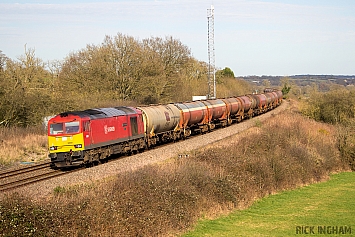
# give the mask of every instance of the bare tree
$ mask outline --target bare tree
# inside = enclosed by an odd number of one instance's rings
[[[0,50],[0,71],[4,71],[5,69],[6,64],[6,60],[8,59],[4,53]]]
[[[49,73],[45,70],[44,65],[41,60],[35,57],[34,50],[25,50],[25,55],[21,56],[17,61],[6,58],[4,61],[7,67],[2,67],[2,71],[0,75],[0,125],[15,125],[26,126],[29,124],[33,124],[41,120],[41,118],[46,112],[46,104],[50,101],[46,90],[49,86],[46,81],[49,77]]]

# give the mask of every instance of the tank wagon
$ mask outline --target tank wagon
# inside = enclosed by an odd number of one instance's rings
[[[96,163],[103,162],[113,154],[134,153],[160,144],[187,138],[192,134],[209,132],[218,127],[224,127],[243,120],[266,112],[278,106],[282,101],[282,92],[278,90],[268,89],[262,94],[253,94],[227,98],[176,103],[163,105],[153,105],[134,108],[122,106],[118,107],[93,109],[61,113],[48,121],[48,138],[49,156],[54,167],[61,168],[84,165],[90,166]]]
[[[244,104],[243,100],[237,97],[232,97],[228,98],[222,99],[225,104],[226,104],[227,114],[228,119],[227,120],[227,125],[231,125],[234,122],[239,122],[243,119],[244,115]]]
[[[166,105],[154,105],[143,107],[138,107],[137,109],[141,110],[143,114],[144,128],[144,134],[145,132],[147,146],[150,147],[155,145],[161,142],[167,142],[173,140],[177,140],[180,136],[179,128],[180,116],[180,111],[177,107],[172,104]]]
[[[185,137],[190,136],[192,132],[203,131],[207,129],[208,131],[208,110],[204,103],[200,101],[192,101],[194,102],[176,103],[175,105],[180,111],[180,116],[181,114],[180,120],[179,127],[183,132],[183,136]]]

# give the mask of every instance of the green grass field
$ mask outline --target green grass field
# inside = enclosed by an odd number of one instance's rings
[[[237,211],[228,216],[213,220],[206,220],[200,221],[194,230],[184,235],[184,237],[207,236],[303,236],[355,236],[355,172],[345,172],[330,176],[332,177],[329,181],[315,184],[290,191],[286,191],[279,194],[269,196],[255,203],[248,209],[241,211]]]

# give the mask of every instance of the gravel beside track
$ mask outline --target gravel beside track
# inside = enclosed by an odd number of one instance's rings
[[[165,161],[171,158],[176,157],[182,154],[187,154],[192,151],[203,147],[241,132],[256,125],[256,121],[264,121],[272,116],[277,114],[285,110],[289,107],[289,102],[284,100],[280,106],[273,110],[267,113],[228,127],[227,128],[219,129],[207,134],[194,136],[183,141],[166,145],[134,155],[120,158],[116,160],[90,168],[83,169],[69,174],[20,188],[14,191],[24,194],[27,197],[37,200],[53,194],[56,187],[59,186],[63,187],[72,185],[88,183],[113,176],[121,172],[135,170],[147,165]]]

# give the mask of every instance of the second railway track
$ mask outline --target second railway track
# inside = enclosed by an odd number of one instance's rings
[[[50,167],[50,162],[47,162],[43,163],[30,165],[26,167],[18,168],[19,169],[4,170],[1,172],[0,173],[0,183],[1,181],[1,180],[9,177],[16,176],[27,173],[32,172],[36,170],[44,169]]]
[[[6,170],[0,173],[0,192],[3,192],[15,189],[20,187],[52,178],[66,174],[73,171],[68,171],[54,170],[50,168],[50,162],[47,162],[39,164],[31,165],[30,166],[17,169],[10,170]]]

